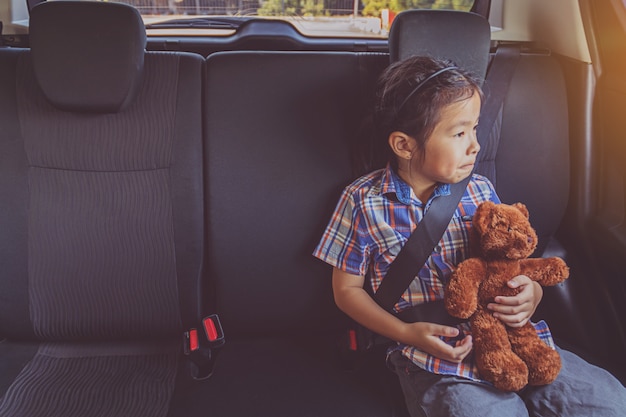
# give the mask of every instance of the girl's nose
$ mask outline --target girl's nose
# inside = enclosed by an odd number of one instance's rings
[[[470,145],[468,149],[468,154],[475,154],[479,152],[481,148],[477,138],[476,132],[474,132],[472,136],[472,141],[471,139]]]

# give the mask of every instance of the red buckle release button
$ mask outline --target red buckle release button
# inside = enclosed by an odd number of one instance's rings
[[[356,334],[356,330],[352,329],[350,329],[348,333],[349,339],[349,349],[352,351],[357,351],[358,347],[357,336]]]
[[[224,339],[224,335],[219,318],[216,314],[203,318],[203,324],[206,336],[208,341],[213,344],[217,343],[223,343]]]
[[[210,318],[208,318],[204,320],[204,325],[208,340],[212,342],[218,339],[218,332],[215,325],[214,321]]]
[[[197,329],[190,329],[189,334],[189,349],[191,352],[195,351],[199,349],[199,342]]]

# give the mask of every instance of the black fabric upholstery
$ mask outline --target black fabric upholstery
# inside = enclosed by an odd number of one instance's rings
[[[354,54],[332,53],[223,53],[210,56],[207,62],[205,96],[207,193],[208,199],[208,245],[211,277],[217,282],[218,308],[230,335],[267,334],[326,328],[338,318],[330,288],[330,270],[311,255],[342,189],[352,178],[350,151],[351,139],[361,115],[355,98],[361,95],[357,73],[359,58]]]
[[[214,375],[203,384],[178,384],[168,417],[177,417],[197,415],[228,417],[252,416],[275,417],[311,416],[338,417],[356,416],[363,417],[404,417],[402,393],[395,376],[384,366],[384,353],[365,357],[356,369],[348,369],[338,357],[334,340],[314,333],[305,338],[286,333],[281,337],[255,338],[234,340],[230,338],[219,357]]]
[[[146,354],[146,347],[133,354],[126,347],[121,354],[114,354],[115,349],[110,345],[104,354],[102,347],[94,353],[87,347],[44,344],[11,385],[0,402],[0,414],[6,416],[34,416],[57,417],[77,416],[104,417],[114,416],[123,417],[148,416],[158,417],[166,415],[168,408],[177,367],[177,349],[164,350],[160,353]]]
[[[358,76],[363,67],[362,56],[351,53],[281,53],[231,52],[211,55],[207,61],[205,83],[205,147],[209,274],[216,286],[217,308],[228,336],[212,377],[204,386],[178,392],[176,403],[186,416],[201,410],[213,410],[219,416],[261,415],[386,416],[396,412],[384,386],[400,392],[390,372],[384,369],[382,357],[377,357],[379,367],[369,373],[347,372],[338,358],[336,331],[345,321],[333,303],[330,281],[331,268],[313,258],[312,252],[320,237],[342,189],[352,179],[351,158],[352,138],[360,120],[367,95],[375,88],[366,74]],[[385,56],[369,56],[373,60],[365,67],[378,68],[374,62],[389,59]]]
[[[28,282],[24,278],[28,273],[27,251],[28,243],[27,236],[28,192],[27,161],[18,121],[16,89],[17,65],[19,57],[27,52],[23,50],[1,49],[0,54],[0,114],[0,185],[0,222],[2,230],[0,234],[0,269],[2,290],[0,290],[0,338],[8,336],[29,339],[34,337],[29,309]]]
[[[479,77],[484,77],[489,60],[490,28],[488,21],[481,16],[467,12],[447,10],[409,10],[398,14],[394,20],[389,35],[389,44],[390,58],[393,62],[417,55],[423,55],[452,60],[456,64],[470,71]]]
[[[19,341],[5,339],[0,342],[0,404],[3,402],[2,398],[6,392],[24,368],[33,358],[36,355],[39,348],[39,344],[28,341],[19,342]]]
[[[405,412],[395,376],[385,369],[381,356],[368,357],[366,366],[349,371],[339,356],[336,337],[347,319],[332,302],[331,268],[311,256],[343,187],[356,176],[354,147],[363,144],[357,132],[381,69],[389,63],[389,55],[377,54],[297,52],[232,52],[213,54],[205,63],[200,56],[182,53],[144,53],[145,34],[135,12],[117,4],[52,2],[35,7],[33,51],[0,49],[0,335],[0,388],[0,416],[164,416],[213,415],[222,417],[247,415],[398,416]],[[504,200],[527,202],[541,237],[552,235],[567,197],[562,188],[567,183],[565,107],[561,74],[552,56],[524,55],[503,109],[501,149],[497,153],[498,191]],[[487,59],[485,21],[453,11],[451,23],[437,29],[440,12],[429,12],[422,26],[425,49],[415,49],[399,31],[392,34],[392,59],[419,52],[453,59],[484,76]],[[218,359],[214,375],[203,384],[193,380],[181,352],[181,335],[206,311],[219,311],[228,340]],[[50,19],[64,19],[97,18],[86,39],[65,30],[56,33]],[[412,14],[400,15],[397,28],[413,31]],[[76,81],[62,74],[66,66],[83,67]],[[203,274],[216,290],[209,295]],[[105,60],[92,66],[87,56]],[[56,37],[49,46],[44,32]],[[457,40],[474,38],[469,46]]]
[[[498,179],[496,189],[502,200],[510,203],[520,201],[525,203],[529,209],[531,221],[539,237],[538,253],[541,254],[555,234],[560,224],[568,202],[570,169],[569,162],[569,136],[566,88],[562,70],[558,61],[547,52],[531,52],[522,54],[505,100],[502,115],[501,137],[495,162]]]
[[[199,319],[207,314],[213,306],[208,300],[207,291],[208,286],[204,277],[205,213],[203,182],[204,167],[202,151],[203,147],[202,130],[202,70],[204,62],[199,55],[182,53],[165,53],[172,59],[178,55],[177,75],[176,110],[173,120],[173,138],[168,175],[169,196],[172,208],[172,219],[176,280],[181,320],[184,328],[188,329],[197,325]]]
[[[179,335],[177,287],[183,291],[182,298],[196,310],[203,235],[201,140],[200,131],[200,79],[201,57],[189,54],[183,59],[168,53],[149,54],[150,71],[145,82],[148,87],[138,95],[138,103],[120,115],[89,115],[59,111],[47,102],[33,81],[28,52],[4,50],[7,59],[2,60],[9,81],[1,86],[8,91],[2,98],[8,110],[1,115],[5,120],[2,138],[2,200],[1,211],[3,223],[2,260],[6,290],[1,292],[0,334],[17,338],[32,337],[30,297],[39,299],[34,309],[39,335],[49,337],[157,337]],[[130,297],[114,315],[117,319],[105,325],[111,314],[109,305],[117,302]],[[137,312],[137,308],[146,304],[144,297],[157,300],[152,311]],[[178,276],[181,280],[162,282],[154,277]],[[73,313],[81,302],[88,310],[79,316]],[[144,280],[152,281],[149,294],[140,283]],[[117,284],[107,283],[109,274],[115,277]],[[133,245],[143,252],[128,253]],[[65,261],[68,255],[75,256],[75,263]],[[31,243],[26,243],[27,229],[31,234]],[[31,280],[24,279],[30,266]],[[141,267],[142,261],[150,266],[150,270]],[[83,280],[84,273],[90,277],[89,283]],[[59,323],[55,330],[49,326],[54,322]],[[174,245],[175,240],[184,244]],[[61,298],[47,297],[54,294]]]
[[[109,78],[110,84],[121,83],[126,93],[83,95],[78,84],[63,84],[73,104],[58,106],[39,85],[36,59],[48,44],[35,41],[31,50],[0,50],[0,103],[2,127],[0,137],[0,297],[0,357],[0,416],[166,416],[178,372],[187,365],[182,358],[182,332],[199,319],[203,247],[202,137],[201,132],[202,56],[184,53],[141,53],[141,63],[132,79]],[[57,53],[62,57],[81,53],[81,47],[94,49],[89,53],[106,55],[109,67],[127,67],[130,57],[107,52],[107,48],[119,50],[118,39],[105,36],[109,31],[124,34],[126,43],[142,45],[146,32],[136,30],[135,19],[116,21],[114,28],[98,27],[104,40]],[[97,12],[82,3],[50,2],[38,16],[34,26],[52,28],[51,19],[69,10],[73,18],[86,20],[120,16],[118,10],[132,7],[99,2]],[[82,65],[82,74],[91,71],[89,61],[71,56],[72,65]],[[79,38],[83,34],[64,29],[55,43],[66,37]],[[122,103],[110,104],[123,96]]]
[[[145,76],[145,87],[129,110],[115,115],[89,115],[64,112],[49,105],[33,81],[26,56],[18,67],[18,106],[25,147],[31,167],[29,171],[30,196],[29,219],[29,289],[31,301],[31,315],[36,333],[44,339],[153,337],[176,334],[180,327],[177,291],[172,216],[168,169],[170,165],[176,104],[177,70],[178,62],[166,55],[152,55]]]
[[[131,103],[141,83],[146,36],[142,18],[137,10],[122,4],[107,5],[100,2],[55,1],[52,7],[48,1],[33,7],[30,15],[29,36],[33,54],[33,62],[37,80],[47,99],[60,109],[77,112],[113,113],[124,109]]]

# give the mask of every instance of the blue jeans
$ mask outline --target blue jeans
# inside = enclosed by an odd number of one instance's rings
[[[559,349],[562,361],[562,369],[556,380],[550,385],[535,387],[528,387],[517,393],[500,391],[486,384],[458,377],[437,375],[423,370],[415,365],[397,351],[392,353],[388,359],[389,367],[398,375],[409,411],[412,417],[541,417],[624,417],[626,413],[626,390],[620,382],[608,372],[586,362],[571,352]]]

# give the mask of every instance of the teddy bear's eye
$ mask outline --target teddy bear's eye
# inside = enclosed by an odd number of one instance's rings
[[[508,232],[512,231],[511,230],[511,228],[510,224],[504,221],[499,221],[496,225],[495,227],[500,230],[505,230]]]
[[[513,230],[513,228],[510,223],[503,221],[501,221],[497,223],[495,227],[499,230],[504,231],[506,231],[506,233],[511,233]]]

